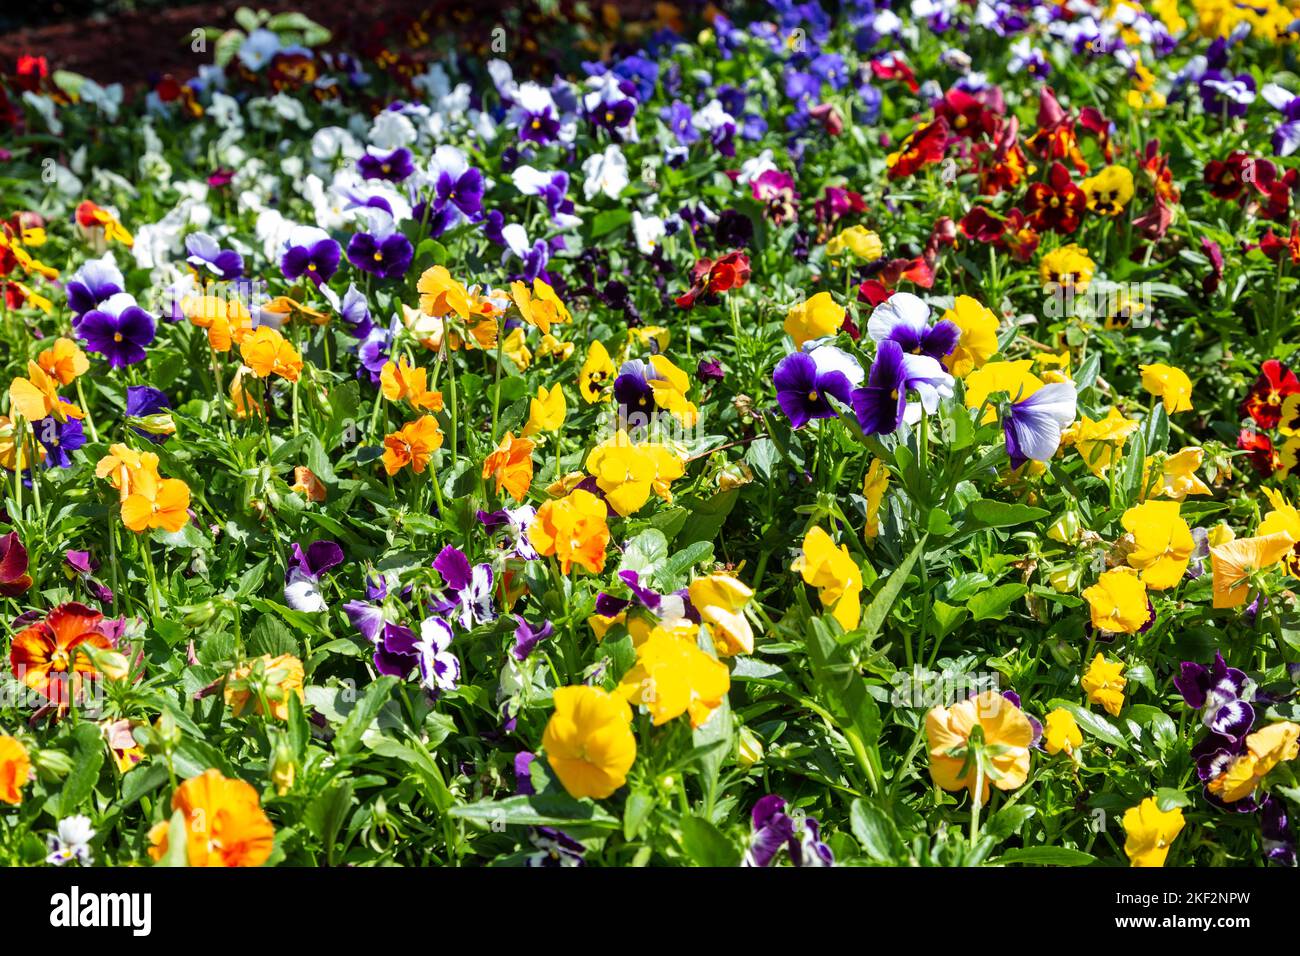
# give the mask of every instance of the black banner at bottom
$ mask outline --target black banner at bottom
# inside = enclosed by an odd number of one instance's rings
[[[1034,932],[1153,934],[1170,931],[1211,934],[1292,930],[1297,883],[1293,874],[1279,869],[1079,870],[984,869],[972,870],[846,868],[821,870],[573,869],[561,872],[519,869],[343,869],[205,870],[48,868],[0,871],[0,898],[24,938],[74,934],[175,944],[229,937],[247,944],[267,932],[266,941],[292,939],[296,947],[319,940],[337,945],[343,934],[376,932],[386,945],[403,940],[446,943],[566,923],[588,940],[627,938],[627,933],[686,932],[694,947],[713,936],[736,943],[736,932],[808,932],[810,917],[823,926],[842,920],[847,927],[868,919],[877,930],[895,922],[899,932],[931,927],[946,938],[981,937],[998,925],[1027,942]]]

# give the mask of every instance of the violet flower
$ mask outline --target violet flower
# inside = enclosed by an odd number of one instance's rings
[[[282,251],[280,262],[283,275],[290,280],[297,279],[305,275],[318,286],[330,279],[337,270],[341,257],[341,246],[319,227],[299,226],[291,230]]]
[[[293,562],[286,572],[284,595],[286,604],[295,610],[310,613],[318,613],[328,609],[319,586],[319,578],[328,570],[342,563],[344,556],[341,547],[333,541],[321,540],[312,543],[305,551],[295,542],[292,551]]]
[[[243,258],[236,250],[222,250],[215,238],[206,233],[200,232],[186,236],[185,243],[188,263],[199,273],[208,273],[223,281],[229,281],[239,278],[243,273]]]
[[[454,637],[450,626],[440,618],[430,616],[421,623],[420,639],[414,644],[422,684],[433,693],[455,689],[461,673],[460,661],[448,651]]]
[[[365,232],[354,234],[350,240],[347,249],[348,260],[357,268],[383,279],[398,279],[404,276],[414,256],[414,250],[410,242],[402,233],[394,231],[383,236]]]
[[[1060,444],[1063,430],[1073,422],[1076,415],[1077,395],[1075,386],[1072,382],[1048,383],[1029,396],[1011,404],[1002,418],[1007,451],[1013,468],[1018,468],[1028,460],[1047,462],[1054,456]]]
[[[1194,662],[1181,662],[1179,675],[1173,682],[1190,708],[1201,711],[1201,722],[1213,733],[1235,742],[1244,738],[1250,731],[1255,719],[1254,709],[1246,698],[1250,696],[1253,686],[1243,671],[1228,666],[1220,652],[1216,651],[1215,661],[1209,668]]]
[[[879,343],[889,340],[897,342],[905,353],[925,355],[940,361],[954,350],[960,338],[961,330],[954,322],[942,320],[931,326],[929,322],[931,310],[925,302],[912,293],[897,292],[873,309],[867,324],[867,332],[872,340]]]
[[[545,621],[539,628],[533,628],[522,616],[516,615],[517,626],[514,632],[514,645],[510,651],[515,660],[521,662],[527,659],[539,643],[553,635],[553,624],[549,621]]]
[[[48,468],[69,468],[72,463],[70,453],[84,446],[85,442],[84,428],[80,420],[70,418],[61,423],[51,416],[34,423],[33,428],[38,440],[46,450],[44,465]]]
[[[356,161],[358,170],[364,180],[380,179],[392,182],[401,182],[415,172],[411,151],[402,146],[388,152],[372,147]]]
[[[83,315],[77,325],[77,334],[86,342],[88,350],[102,355],[107,359],[110,368],[119,368],[142,361],[146,356],[145,347],[152,343],[156,334],[155,318],[138,305],[134,297],[126,293],[116,293]]]
[[[862,368],[851,355],[833,346],[821,346],[795,352],[782,360],[775,370],[773,378],[779,404],[795,429],[801,428],[811,420],[835,417],[837,413],[827,399],[828,395],[845,405],[850,404],[853,389],[862,382],[864,375]]]
[[[526,867],[573,867],[584,866],[585,846],[561,831],[551,827],[542,826],[530,828],[529,840],[537,850],[526,858]]]
[[[782,848],[786,848],[793,866],[834,866],[834,858],[831,849],[820,840],[820,829],[817,819],[804,816],[795,817],[785,812],[786,802],[780,795],[770,794],[759,799],[752,810],[753,833],[742,863],[745,867],[768,867],[774,863]]]
[[[124,292],[125,280],[120,270],[116,267],[110,253],[101,258],[88,260],[69,278],[65,286],[69,308],[78,317],[93,310],[100,304],[114,295]]]
[[[382,608],[374,604],[361,601],[352,601],[344,604],[343,609],[358,632],[374,646],[373,662],[378,673],[405,679],[418,664],[417,640],[413,631],[408,627],[388,621]]]
[[[446,588],[441,599],[433,603],[434,610],[442,614],[452,614],[464,629],[469,630],[477,624],[495,620],[497,615],[492,603],[493,572],[489,564],[479,564],[471,567],[464,553],[453,546],[445,546],[434,561],[433,566],[443,578]]]
[[[109,605],[114,599],[114,592],[99,582],[94,576],[101,564],[94,559],[88,551],[67,550],[65,554],[65,563],[74,579],[80,579],[87,592],[102,604]]]
[[[887,339],[880,343],[865,386],[852,391],[850,400],[864,434],[892,434],[906,420],[919,420],[921,408],[932,415],[937,409],[939,399],[953,395],[953,379],[933,357],[919,354],[905,354],[897,340]],[[917,391],[919,403],[908,403],[908,391]]]
[[[493,512],[477,511],[477,519],[489,531],[502,527],[509,537],[502,539],[502,548],[512,556],[524,560],[539,560],[540,556],[528,538],[528,529],[538,513],[533,505],[522,505],[513,509],[501,509]]]

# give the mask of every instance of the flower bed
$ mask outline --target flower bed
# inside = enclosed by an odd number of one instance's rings
[[[907,8],[779,3],[752,13],[659,9],[653,22],[512,17],[456,50],[428,17],[349,49],[302,15],[239,13],[239,28],[203,36],[205,61],[192,79],[162,78],[135,96],[26,56],[0,85],[4,398],[0,405],[0,592],[10,625],[0,715],[0,864],[211,865],[1294,865],[1300,626],[1291,580],[1300,573],[1300,380],[1287,366],[1295,347],[1300,80],[1292,74],[1293,6],[916,3]]]

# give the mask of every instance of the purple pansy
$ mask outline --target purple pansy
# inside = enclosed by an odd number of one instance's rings
[[[471,567],[464,553],[453,546],[445,546],[434,561],[433,566],[442,577],[446,587],[441,598],[433,603],[434,610],[442,614],[453,616],[464,629],[469,630],[477,624],[493,621],[498,617],[492,603],[493,572],[490,565],[482,563]]]
[[[1206,71],[1199,79],[1199,92],[1204,111],[1210,115],[1231,118],[1239,118],[1245,116],[1249,106],[1256,98],[1256,86],[1254,78],[1250,73],[1244,73],[1234,76],[1222,70],[1212,69]]]
[[[376,604],[360,601],[351,601],[344,605],[343,609],[358,632],[374,646],[374,666],[379,673],[402,678],[406,678],[417,664],[416,637],[413,631],[408,627],[388,621],[382,608]]]
[[[455,689],[461,673],[460,661],[448,651],[454,638],[450,626],[441,618],[431,617],[421,622],[420,637],[414,646],[422,683],[429,692],[436,693]]]
[[[347,255],[350,262],[359,269],[383,279],[397,279],[403,277],[410,265],[414,255],[413,245],[402,233],[394,231],[383,236],[365,232],[354,234],[348,244]]]
[[[891,434],[906,420],[919,417],[920,409],[932,414],[937,410],[939,400],[953,395],[953,379],[933,357],[920,354],[907,354],[895,339],[886,339],[880,343],[865,386],[852,391],[850,400],[864,434]],[[919,403],[908,404],[908,391],[917,391]]]
[[[549,638],[553,632],[553,626],[550,621],[546,621],[539,627],[535,628],[529,624],[522,616],[516,615],[517,626],[514,632],[514,645],[510,651],[515,660],[522,662],[527,659],[540,642]]]
[[[774,863],[782,848],[786,848],[793,866],[833,866],[834,858],[830,848],[820,840],[820,828],[817,820],[798,813],[792,815],[786,812],[786,800],[777,794],[770,794],[758,799],[751,813],[753,830],[749,846],[744,855],[743,865],[749,867],[768,867]]]
[[[223,281],[229,281],[239,278],[243,272],[243,258],[237,251],[229,249],[223,250],[215,238],[206,233],[199,232],[186,236],[185,243],[188,263],[201,275],[205,273]]]
[[[1241,740],[1249,733],[1255,719],[1254,709],[1247,699],[1253,687],[1243,671],[1228,666],[1221,653],[1216,651],[1215,662],[1208,668],[1196,662],[1181,662],[1179,675],[1173,682],[1189,707],[1201,711],[1201,721],[1211,732],[1234,742]]]
[[[834,417],[837,413],[827,400],[828,394],[844,405],[850,404],[853,389],[863,381],[864,373],[856,360],[847,353],[833,346],[821,346],[791,354],[779,362],[773,376],[778,402],[794,428],[801,428],[811,420]]]
[[[88,350],[103,355],[108,361],[110,368],[119,368],[142,361],[146,356],[145,347],[152,343],[156,334],[156,322],[153,316],[138,305],[134,297],[126,293],[116,293],[83,315],[77,325],[77,334],[86,342]]]
[[[1291,155],[1300,147],[1300,96],[1296,96],[1277,84],[1265,84],[1260,92],[1261,96],[1276,110],[1282,114],[1284,120],[1274,132],[1272,139],[1275,154],[1283,157]]]
[[[1076,388],[1072,382],[1048,383],[1032,394],[1010,405],[1003,417],[1003,425],[1007,451],[1013,468],[1017,468],[1028,460],[1045,462],[1051,459],[1059,447],[1063,430],[1073,422],[1076,414],[1077,398]]]
[[[284,595],[286,604],[294,610],[311,613],[318,613],[328,609],[319,586],[319,578],[328,570],[342,563],[344,556],[341,547],[333,541],[321,540],[312,543],[305,551],[295,542],[292,549],[292,561],[286,573]]]
[[[305,275],[318,286],[332,277],[339,266],[342,252],[339,244],[320,228],[299,226],[291,230],[282,252],[280,262],[283,275],[289,279],[297,279]]]
[[[584,855],[586,847],[560,830],[550,827],[542,826],[530,828],[529,840],[537,850],[526,858],[526,867],[576,867],[585,865]]]
[[[940,360],[951,353],[960,339],[961,329],[950,320],[942,320],[933,325],[929,324],[931,308],[915,294],[898,291],[873,309],[867,324],[868,335],[874,342],[896,341],[905,353],[924,355]]]
[[[72,464],[70,453],[84,446],[85,436],[82,421],[70,418],[61,423],[51,416],[34,423],[33,428],[38,440],[46,451],[44,463],[47,468],[66,468]]]
[[[401,182],[410,176],[415,170],[410,150],[400,147],[387,152],[372,146],[357,162],[357,168],[364,180],[380,179],[392,182]]]
[[[125,279],[108,254],[104,258],[88,260],[68,279],[65,288],[70,309],[77,317],[93,310],[102,302],[124,291]]]
[[[490,531],[500,528],[505,529],[509,537],[502,540],[502,548],[521,560],[536,560],[540,557],[528,537],[527,530],[536,516],[536,508],[531,505],[522,505],[513,509],[501,509],[493,512],[477,511],[477,518],[484,527]]]

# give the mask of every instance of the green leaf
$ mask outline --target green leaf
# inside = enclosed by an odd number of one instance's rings
[[[1025,823],[1035,815],[1037,811],[1034,807],[1021,804],[1015,804],[1001,809],[990,818],[982,831],[984,835],[990,836],[999,841],[1003,840],[1019,832]]]
[[[923,536],[906,558],[888,577],[876,593],[867,608],[861,625],[864,643],[869,646],[880,632],[886,619],[905,583],[912,568],[922,553],[928,537]]]
[[[321,793],[308,805],[304,814],[304,821],[309,829],[325,847],[329,863],[333,865],[338,834],[352,805],[355,782],[351,779],[337,780]]]
[[[853,834],[866,853],[873,861],[884,864],[896,863],[903,857],[905,850],[899,833],[891,817],[877,805],[864,797],[853,800],[850,811],[850,823]]]
[[[77,744],[73,767],[64,781],[59,798],[59,814],[64,817],[75,813],[89,796],[98,780],[105,753],[105,749],[99,728],[93,724],[81,723],[71,735]]]
[[[1022,504],[1002,502],[990,499],[979,499],[969,506],[967,516],[973,524],[981,528],[1009,527],[1027,523],[1047,516],[1049,512],[1043,509]]]
[[[1048,866],[1086,866],[1096,861],[1096,857],[1083,851],[1063,847],[1035,846],[1009,850],[991,862],[995,864],[1013,864],[1011,863]]]
[[[486,800],[449,808],[449,816],[490,824],[540,826],[586,825],[606,829],[617,829],[621,822],[590,800],[579,801],[565,794],[541,794],[532,796],[520,795],[501,800]]]
[[[693,862],[701,866],[712,867],[736,867],[740,861],[740,851],[736,844],[729,840],[711,823],[701,817],[687,816],[681,820],[681,841],[683,849]]]
[[[359,744],[362,736],[376,717],[398,680],[394,677],[385,675],[378,678],[368,686],[365,693],[349,713],[334,739],[334,752],[345,755],[353,752]]]
[[[1048,705],[1049,709],[1063,708],[1071,714],[1084,732],[1114,746],[1127,747],[1127,742],[1121,733],[1111,722],[1076,703],[1053,698]]]
[[[991,619],[1000,620],[1004,618],[1013,604],[1027,593],[1029,589],[1025,584],[1004,584],[977,594],[967,602],[967,607],[970,611],[974,622]]]

